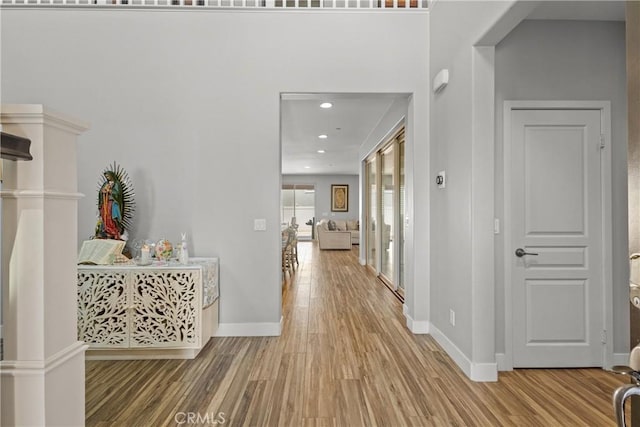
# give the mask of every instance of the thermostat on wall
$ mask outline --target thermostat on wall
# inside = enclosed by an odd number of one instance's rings
[[[446,184],[446,178],[445,171],[440,171],[436,177],[436,183],[438,187],[442,189],[445,188]]]

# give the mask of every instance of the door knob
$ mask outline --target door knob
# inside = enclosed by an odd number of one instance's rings
[[[523,249],[521,248],[517,248],[515,251],[515,255],[518,257],[522,257],[526,255],[533,255],[535,256],[539,254],[537,253],[527,252]]]

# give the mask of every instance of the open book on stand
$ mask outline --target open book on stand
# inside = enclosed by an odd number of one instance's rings
[[[78,264],[109,265],[116,263],[121,263],[120,259],[124,256],[122,254],[126,242],[121,240],[103,239],[91,239],[83,242],[78,258]]]

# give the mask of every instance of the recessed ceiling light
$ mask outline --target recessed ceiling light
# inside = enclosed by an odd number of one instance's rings
[[[310,169],[310,166],[304,166],[305,169]]]
[[[327,109],[332,107],[332,103],[328,102],[324,102],[320,104],[320,107],[324,109]]]
[[[317,150],[317,153],[324,154],[325,152],[325,150],[320,149],[322,150]]]
[[[317,137],[320,139],[326,139],[329,137],[325,134],[322,134]]]

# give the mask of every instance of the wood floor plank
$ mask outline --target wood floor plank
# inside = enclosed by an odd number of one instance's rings
[[[281,359],[284,353],[285,340],[280,339],[280,337],[266,337],[261,339],[262,345],[256,357],[256,362],[252,368],[252,372],[250,378],[252,380],[275,380],[277,377]]]
[[[239,416],[237,425],[250,426],[260,426],[267,425],[266,422],[270,415],[269,405],[270,397],[273,391],[274,381],[268,381],[261,380],[250,382],[246,392],[247,405],[239,408]]]
[[[280,373],[274,384],[270,401],[271,410],[270,417],[266,420],[266,425],[273,426],[297,426],[302,418],[304,394],[303,396],[304,365],[305,355],[298,353],[284,354],[281,362]]]
[[[401,303],[372,273],[358,263],[358,251],[321,251],[312,243],[298,242],[300,266],[283,281],[283,328],[280,337],[214,337],[195,360],[86,361],[86,425],[90,427],[175,426],[189,414],[202,425],[209,425],[221,415],[228,426],[358,427],[366,426],[614,426],[611,392],[626,380],[599,369],[542,370],[536,369],[501,372],[496,383],[474,383],[465,376],[451,359],[429,335],[413,335],[406,328]]]
[[[370,414],[369,405],[365,396],[360,379],[341,379],[337,381],[337,404],[335,408],[337,421],[338,425],[351,426],[374,426],[376,425]]]
[[[333,419],[335,415],[334,411],[337,391],[335,378],[331,375],[332,357],[332,342],[330,338],[327,334],[309,334],[307,348],[307,355],[306,359],[304,392],[305,396],[303,417],[311,419],[322,419],[324,418]]]
[[[335,418],[304,418],[301,427],[336,427],[337,425]]]

